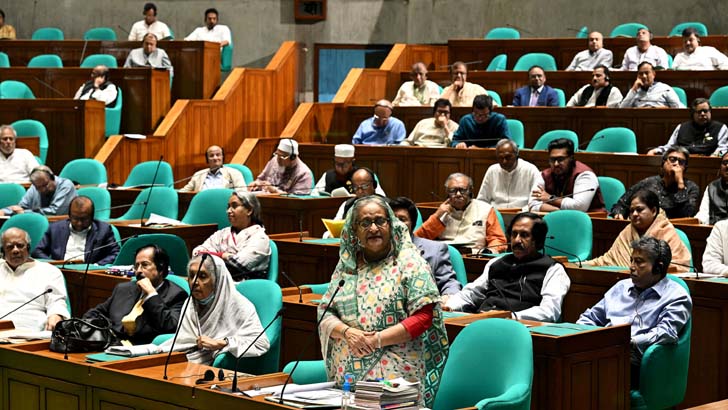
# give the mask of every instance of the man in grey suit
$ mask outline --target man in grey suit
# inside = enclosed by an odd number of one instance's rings
[[[418,237],[412,235],[414,225],[417,219],[417,209],[415,205],[409,198],[403,197],[397,197],[397,198],[389,200],[389,204],[397,218],[407,226],[413,243],[420,249],[422,257],[427,261],[430,266],[434,278],[441,295],[451,295],[459,292],[461,288],[461,284],[457,279],[451,263],[448,247],[446,243],[440,242]]]

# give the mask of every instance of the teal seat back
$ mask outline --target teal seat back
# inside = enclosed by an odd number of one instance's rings
[[[579,30],[576,35],[576,38],[585,39],[583,38],[588,38],[589,31],[587,26],[582,26]]]
[[[183,277],[187,277],[187,265],[189,262],[189,252],[185,243],[180,237],[170,234],[143,234],[127,239],[122,245],[119,253],[114,261],[114,265],[133,265],[135,260],[135,254],[138,249],[149,244],[155,244],[164,249],[170,257],[170,270],[175,275]]]
[[[118,219],[121,220],[148,219],[151,213],[174,219],[178,219],[178,193],[174,189],[166,187],[155,187],[153,188],[145,188],[137,195],[132,206]]]
[[[31,89],[24,83],[19,81],[11,80],[8,80],[0,82],[0,98],[5,99],[36,99]]]
[[[82,62],[80,66],[82,68],[93,68],[98,65],[104,65],[110,68],[118,68],[118,64],[116,59],[114,56],[107,54],[93,54],[85,57]]]
[[[270,280],[258,279],[252,279],[237,283],[236,289],[254,305],[262,326],[267,326],[275,317],[277,313],[283,306],[281,289],[278,284]],[[237,368],[238,370],[258,375],[277,372],[279,368],[282,318],[278,317],[273,324],[266,331],[266,335],[270,343],[270,350],[261,356],[255,357],[241,358]],[[216,357],[212,366],[222,368],[231,369],[235,368],[235,357],[227,352]]]
[[[64,40],[64,34],[62,30],[58,28],[52,27],[44,27],[40,28],[33,32],[31,39],[34,40]]]
[[[110,217],[111,199],[109,191],[105,188],[93,187],[85,187],[77,190],[77,194],[80,196],[86,196],[90,198],[94,205],[95,210],[94,214],[94,218],[103,221],[108,221]]]
[[[566,99],[564,91],[562,89],[553,87],[555,88],[553,88],[557,95],[558,106],[561,107],[565,107],[566,105]]]
[[[686,247],[690,255],[691,255],[690,260],[690,266],[692,267],[694,266],[693,262],[692,253],[692,247],[690,243],[690,241],[686,233],[682,230],[678,228],[675,228],[675,230],[681,240]]]
[[[495,91],[491,90],[487,90],[488,95],[489,95],[498,106],[502,106],[502,101],[500,95]]]
[[[26,190],[22,185],[13,183],[0,183],[0,208],[4,208],[11,205],[17,205],[25,194]]]
[[[221,71],[228,72],[232,70],[233,52],[234,48],[232,40],[232,35],[231,40],[228,45],[222,47],[221,54]]]
[[[251,170],[246,166],[241,164],[236,164],[231,163],[227,164],[223,164],[225,166],[236,169],[237,170],[243,175],[243,178],[246,184],[247,185],[251,184],[255,179]]]
[[[417,219],[415,223],[415,225],[413,229],[413,232],[420,228],[421,227],[423,223],[423,219],[420,211],[418,207],[417,209]]]
[[[623,127],[611,127],[597,131],[592,138],[586,148],[585,152],[627,153],[637,153],[637,149],[636,136],[631,129]]]
[[[10,67],[10,63],[8,55],[4,52],[0,52],[0,68],[8,68]]]
[[[18,138],[27,137],[39,137],[39,163],[44,164],[46,159],[49,145],[46,127],[40,121],[29,119],[14,121],[11,125],[15,130]]]
[[[680,87],[674,86],[673,85],[673,89],[677,95],[680,101],[684,106],[688,107],[688,104],[687,95],[684,89]],[[672,68],[672,59],[670,59],[670,64]]]
[[[58,55],[52,54],[45,54],[36,56],[30,59],[27,66],[29,68],[63,68],[63,63],[61,59]]]
[[[603,176],[599,176],[598,179],[599,184],[605,204],[605,208],[610,211],[613,206],[626,191],[624,184],[619,180],[615,178]]]
[[[323,283],[321,284],[305,284],[300,286],[303,287],[307,287],[311,289],[311,293],[316,294],[322,295],[325,294],[328,289],[329,285],[329,283]]]
[[[548,224],[548,236],[545,242],[545,254],[552,256],[562,255],[567,257],[570,262],[584,261],[591,258],[593,234],[592,222],[588,214],[584,212],[575,210],[559,210],[546,214],[543,219]]]
[[[186,276],[180,276],[174,274],[166,276],[166,279],[175,284],[184,290],[189,297],[190,292],[190,288]],[[152,343],[158,345],[169,338],[174,334],[163,334],[158,336],[154,339]],[[136,277],[132,277],[130,281],[134,282],[136,281]],[[155,343],[156,339],[157,341],[159,337],[160,343]]]
[[[156,181],[154,178],[156,168],[159,161],[148,161],[135,165],[123,185],[125,187],[133,187],[138,186],[151,185],[154,179],[155,186],[173,187],[174,180],[171,165],[165,161],[162,161],[160,165],[157,174]]]
[[[112,28],[106,27],[95,27],[97,28],[92,28],[86,31],[84,35],[84,40],[88,40],[109,41],[117,41],[117,36],[115,32]]]
[[[59,176],[73,181],[81,185],[97,185],[107,183],[107,174],[105,166],[97,160],[90,158],[74,159],[67,163],[60,172]]]
[[[673,36],[681,36],[683,31],[687,28],[691,27],[696,29],[700,37],[708,36],[708,30],[705,24],[698,22],[684,22],[678,24],[672,28],[668,36],[672,37]]]
[[[219,230],[231,225],[227,216],[227,204],[233,192],[233,189],[206,189],[195,194],[190,203],[187,211],[181,222],[192,225],[213,223],[217,224]]]
[[[456,275],[456,279],[464,286],[468,284],[467,274],[462,256],[458,250],[452,246],[448,244],[448,249],[450,256],[450,260],[454,271]]]
[[[116,135],[120,133],[120,124],[123,105],[123,95],[121,87],[117,87],[117,99],[115,105],[112,107],[105,107],[105,136],[108,137],[112,135]]]
[[[499,54],[494,57],[491,61],[485,71],[505,71],[507,68],[507,54]]]
[[[546,53],[527,53],[519,58],[514,66],[513,71],[526,71],[533,66],[537,65],[541,67],[546,71],[554,71],[558,70],[554,57]]]
[[[710,105],[715,108],[718,107],[728,107],[728,86],[723,86],[713,91],[709,98]]]
[[[510,118],[506,120],[510,132],[511,138],[516,144],[519,148],[524,148],[525,144],[525,132],[523,123],[519,120],[515,119],[510,119]]]
[[[643,28],[648,29],[648,27],[643,24],[639,23],[632,22],[628,23],[621,24],[617,26],[611,31],[610,36],[611,38],[618,37],[636,37],[637,31]]]
[[[497,27],[492,29],[483,37],[487,40],[506,39],[520,39],[520,35],[519,31],[513,28],[509,27]]]
[[[275,282],[277,282],[279,268],[278,251],[276,243],[272,240],[270,240],[270,246],[271,252],[268,271],[268,280]]]
[[[299,385],[303,384],[322,383],[327,381],[327,375],[324,360],[313,360],[311,361],[300,361],[291,377],[292,382]],[[286,373],[290,374],[296,362],[291,362],[286,364],[282,371]]]
[[[667,68],[670,69],[672,69],[673,65],[673,60],[674,62],[673,56],[669,54],[667,54],[668,66]]]
[[[110,225],[115,241],[121,243],[121,237],[117,227],[113,225]]]
[[[533,148],[533,150],[547,150],[550,142],[557,139],[564,138],[568,139],[572,141],[574,145],[574,150],[577,151],[579,146],[578,137],[574,131],[568,130],[556,129],[558,130],[552,130],[545,133],[539,138]]]
[[[16,214],[12,216],[5,222],[0,230],[0,234],[13,227],[22,229],[30,235],[31,241],[31,252],[33,251],[49,227],[48,219],[43,215],[37,213],[28,212],[20,214]]]
[[[433,410],[447,410],[468,407],[526,410],[530,408],[532,380],[534,371],[532,338],[526,327],[517,321],[502,319],[488,319],[477,321],[466,326],[451,343],[449,354],[443,372],[438,392],[435,398]]]
[[[504,221],[503,217],[499,210],[497,208],[493,207],[492,209],[493,209],[496,215],[500,226],[504,234],[507,232],[507,228]]]

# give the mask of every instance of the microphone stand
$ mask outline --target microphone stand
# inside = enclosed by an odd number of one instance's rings
[[[548,248],[565,254],[568,256],[572,256],[576,258],[577,259],[579,268],[582,268],[582,259],[577,255],[548,245],[544,245],[545,248]],[[549,239],[554,239],[554,237],[550,235]]]
[[[144,227],[144,215],[147,209],[147,207],[150,201],[152,191],[155,185],[159,169],[163,160],[163,155],[161,155],[156,168],[155,171],[153,178],[144,207],[141,214],[140,225],[140,226]]]
[[[21,308],[32,302],[40,297],[53,291],[50,287],[43,292],[37,295],[31,299],[25,302],[19,306],[7,313],[0,317],[0,321],[1,320],[5,318],[11,314],[17,311]]]
[[[298,289],[299,297],[299,303],[303,303],[302,298],[302,290],[284,271],[280,271],[281,275],[285,278],[294,286]]]

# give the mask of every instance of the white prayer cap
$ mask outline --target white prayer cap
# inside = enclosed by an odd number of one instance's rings
[[[298,144],[295,140],[289,138],[285,138],[281,139],[277,148],[278,150],[282,151],[291,155],[299,155]]]
[[[335,157],[344,158],[353,158],[355,154],[355,148],[353,145],[345,144],[337,144],[339,145],[335,145]]]

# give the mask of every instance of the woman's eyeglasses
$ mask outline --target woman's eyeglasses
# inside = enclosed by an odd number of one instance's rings
[[[374,219],[364,219],[357,222],[358,226],[362,229],[366,229],[370,228],[372,224],[376,225],[379,228],[383,228],[389,224],[389,219],[384,217],[378,217]]]

